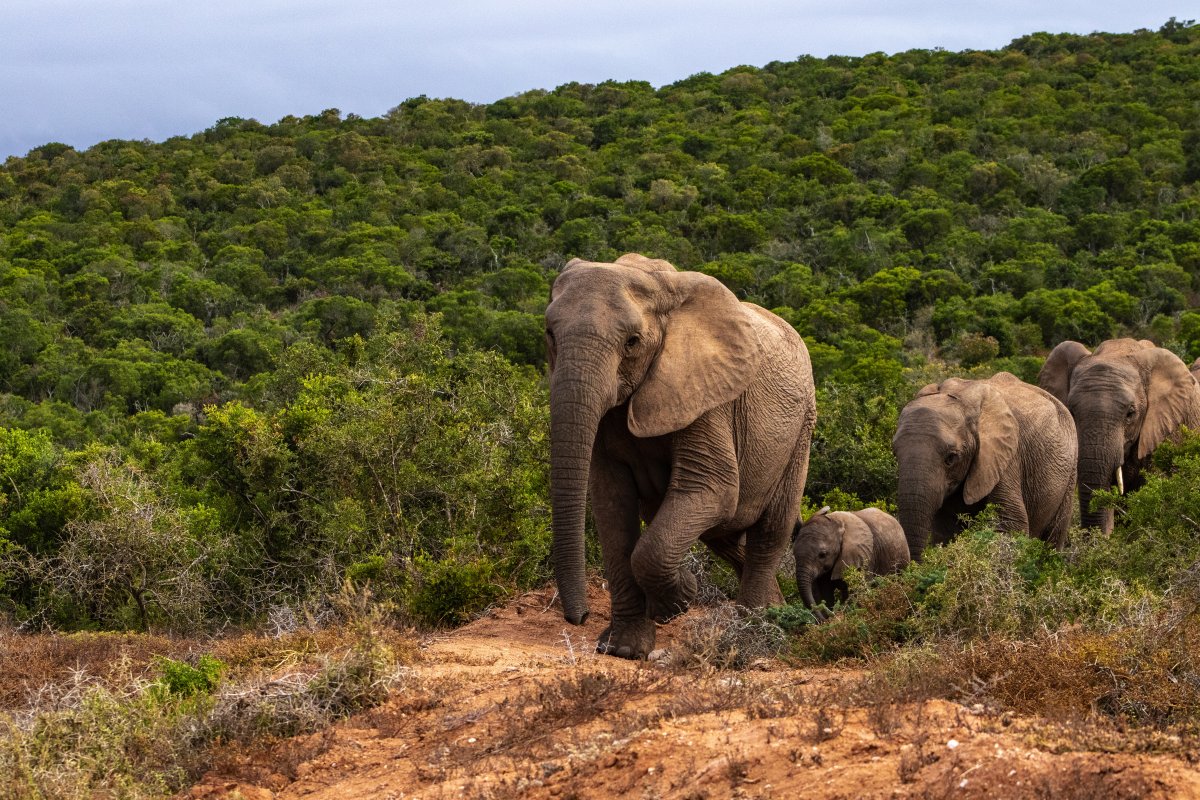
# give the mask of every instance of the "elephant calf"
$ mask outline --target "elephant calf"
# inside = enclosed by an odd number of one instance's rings
[[[1001,372],[985,380],[948,379],[940,385],[928,384],[902,409],[892,446],[898,462],[898,515],[907,537],[911,558],[918,561],[931,536],[937,542],[946,542],[964,528],[959,517],[976,513],[990,502],[998,507],[1001,529],[1025,533],[1064,547],[1072,516],[1077,456],[1076,430],[1070,413],[1061,402],[1045,390],[1025,383],[1010,373]]]
[[[804,603],[821,621],[828,616],[818,603],[831,608],[836,600],[835,591],[845,594],[844,571],[849,567],[856,567],[871,574],[882,575],[900,571],[910,562],[909,549],[900,523],[892,516],[876,508],[869,508],[854,512],[831,512],[827,506],[796,527],[793,545],[796,567],[796,582]]]

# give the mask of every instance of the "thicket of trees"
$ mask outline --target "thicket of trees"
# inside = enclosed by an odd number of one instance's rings
[[[1191,361],[1200,351],[1200,27],[1173,19],[1156,31],[1084,36],[1031,34],[998,51],[915,50],[891,56],[809,58],[697,75],[658,89],[644,82],[572,84],[477,105],[451,99],[410,98],[377,120],[329,111],[272,123],[226,118],[204,132],[159,143],[109,140],[83,152],[52,142],[0,166],[0,574],[7,614],[79,625],[195,624],[213,616],[254,617],[350,580],[368,580],[422,619],[455,621],[511,586],[543,577],[547,537],[542,312],[554,272],[574,255],[602,261],[634,250],[717,276],[740,296],[776,310],[806,337],[817,369],[821,418],[809,486],[815,502],[832,490],[886,500],[895,484],[888,443],[897,408],[931,375],[1007,369],[1031,379],[1047,349],[1065,337],[1092,344],[1119,333],[1151,338]]]

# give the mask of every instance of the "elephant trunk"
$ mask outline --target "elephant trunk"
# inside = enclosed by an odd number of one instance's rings
[[[1092,510],[1091,503],[1094,491],[1111,489],[1116,479],[1117,470],[1121,468],[1120,459],[1094,458],[1082,458],[1079,465],[1078,488],[1082,527],[1098,528],[1106,534],[1111,533],[1114,525],[1114,513],[1112,508]]]
[[[907,541],[911,561],[919,561],[932,533],[934,516],[943,499],[940,493],[913,491],[898,494],[898,517]]]
[[[573,363],[569,372],[564,364],[556,371],[551,383],[551,488],[554,572],[565,619],[572,624],[583,624],[589,615],[585,582],[585,514],[591,456],[601,416],[607,410],[601,394],[582,377],[594,373],[583,364]]]
[[[819,621],[823,621],[826,615],[817,608],[817,603],[814,596],[812,586],[814,575],[812,570],[799,569],[797,572],[797,585],[803,601],[808,609],[811,610]]]

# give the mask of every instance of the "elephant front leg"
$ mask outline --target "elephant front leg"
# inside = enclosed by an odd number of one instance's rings
[[[999,483],[989,499],[997,505],[999,512],[998,530],[1029,535],[1030,532],[1028,514],[1020,488],[1019,481],[1005,477]]]
[[[648,617],[658,622],[665,622],[685,612],[695,598],[698,587],[696,578],[684,565],[687,552],[705,531],[718,526],[724,513],[711,495],[688,495],[669,492],[654,520],[643,533],[632,554],[631,563],[634,576],[645,593]]]
[[[631,472],[625,465],[606,459],[594,458],[590,478],[594,521],[600,543],[611,603],[611,622],[598,639],[597,652],[629,659],[644,659],[653,650],[656,636],[654,623],[647,616],[646,598],[631,569],[631,558],[638,540],[641,524],[636,486]]]

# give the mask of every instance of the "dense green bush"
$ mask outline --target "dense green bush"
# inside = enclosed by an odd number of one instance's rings
[[[426,621],[458,621],[511,590],[547,577],[546,416],[541,315],[555,274],[570,257],[606,260],[632,249],[719,277],[740,297],[776,311],[806,338],[820,392],[807,503],[888,504],[895,493],[890,438],[899,409],[925,381],[1005,369],[1033,381],[1042,355],[1062,337],[1148,336],[1190,359],[1200,355],[1200,317],[1190,307],[1200,283],[1200,198],[1194,109],[1200,100],[1200,26],[1172,20],[1159,30],[1085,36],[1033,34],[992,53],[915,50],[888,56],[805,58],[694,76],[657,89],[642,81],[565,84],[484,104],[417,96],[373,120],[330,110],[270,123],[234,118],[165,143],[108,141],[84,151],[52,144],[0,164],[0,609],[13,618],[72,626],[187,627],[302,605],[353,580]],[[1058,619],[1095,612],[1104,579],[1158,596],[1195,557],[1183,520],[1198,518],[1174,498],[1194,495],[1181,468],[1120,503],[1125,523],[1110,543],[1077,544],[1057,577],[1027,589]],[[940,598],[937,634],[1026,630],[1034,610],[1010,603],[986,622],[952,594]],[[976,588],[1011,585],[1012,575],[996,574]]]

